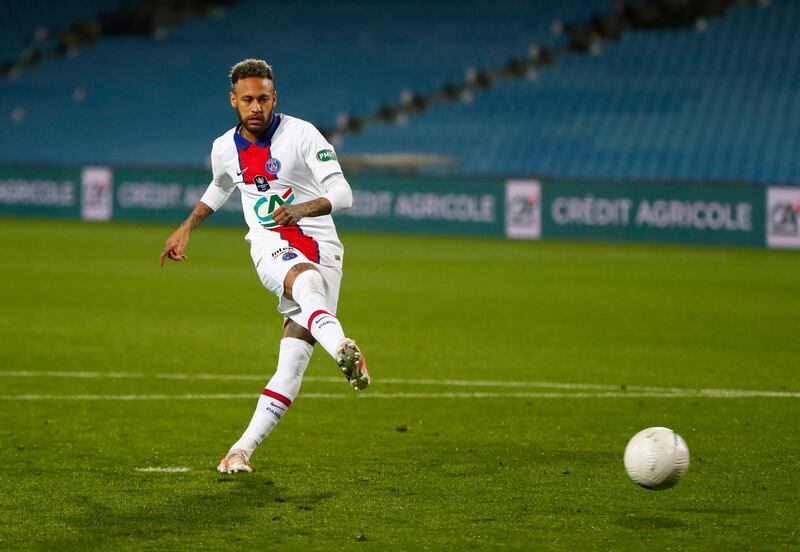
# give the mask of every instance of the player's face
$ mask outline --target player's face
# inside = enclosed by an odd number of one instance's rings
[[[231,105],[236,111],[240,124],[249,132],[257,137],[266,130],[274,108],[277,102],[277,94],[273,87],[272,80],[258,77],[248,77],[237,81],[230,96]]]

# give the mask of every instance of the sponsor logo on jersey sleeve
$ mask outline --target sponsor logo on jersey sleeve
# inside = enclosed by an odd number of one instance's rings
[[[281,257],[283,261],[287,261],[292,260],[298,257],[298,254],[292,251],[284,253]]]
[[[333,160],[337,160],[337,156],[335,152],[331,149],[324,149],[317,152],[316,156],[319,161],[323,162]]]

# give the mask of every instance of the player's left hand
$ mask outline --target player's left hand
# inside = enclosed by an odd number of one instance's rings
[[[189,229],[182,224],[178,229],[177,228],[167,240],[160,256],[160,266],[164,266],[165,259],[168,258],[174,261],[183,261],[188,258],[184,253],[189,241]]]
[[[284,226],[288,226],[296,224],[299,220],[303,218],[304,214],[301,207],[298,205],[284,204],[279,207],[271,214],[274,221]]]

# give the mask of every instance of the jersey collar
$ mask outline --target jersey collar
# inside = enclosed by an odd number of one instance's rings
[[[279,125],[282,118],[282,114],[275,113],[273,116],[273,120],[265,133],[256,140],[255,144],[260,147],[266,147],[271,145],[271,141]],[[241,125],[237,125],[234,136],[234,140],[238,148],[245,151],[252,143],[241,135],[239,132]]]

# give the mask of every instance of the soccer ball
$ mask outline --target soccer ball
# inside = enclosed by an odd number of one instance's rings
[[[663,427],[652,427],[643,430],[633,436],[626,446],[624,457],[624,464],[629,475],[634,482],[643,487],[650,490],[661,490],[670,488],[675,485],[686,472],[689,465],[689,450],[684,440],[673,430]]]

